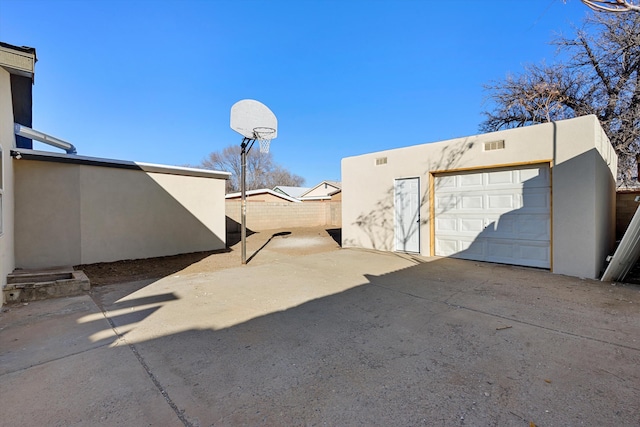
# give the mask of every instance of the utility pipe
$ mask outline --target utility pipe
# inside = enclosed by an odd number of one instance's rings
[[[77,151],[74,145],[70,143],[51,136],[35,130],[26,126],[21,125],[17,123],[14,123],[14,134],[20,136],[34,140],[65,150],[69,154],[77,154]]]

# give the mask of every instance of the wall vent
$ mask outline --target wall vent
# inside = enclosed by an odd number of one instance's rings
[[[375,163],[376,166],[378,166],[387,164],[387,157],[379,157],[381,158],[376,158]]]
[[[484,145],[484,151],[488,151],[504,149],[505,147],[505,141],[503,140],[496,140],[498,141],[485,142]]]

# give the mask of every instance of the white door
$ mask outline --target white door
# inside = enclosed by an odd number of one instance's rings
[[[420,253],[420,215],[419,178],[409,178],[395,180],[394,194],[395,216],[395,251]]]
[[[534,165],[526,167],[494,169],[461,173],[439,175],[435,177],[435,254],[467,259],[546,268],[550,268],[550,171],[548,165]]]

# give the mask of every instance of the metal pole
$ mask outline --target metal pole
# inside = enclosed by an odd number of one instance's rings
[[[242,264],[246,265],[246,192],[246,161],[247,155],[253,144],[254,140],[245,137],[242,142],[241,147],[241,252]]]

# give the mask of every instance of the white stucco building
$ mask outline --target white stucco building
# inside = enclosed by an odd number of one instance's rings
[[[30,140],[15,134],[14,122],[31,128],[31,88],[36,58],[35,49],[0,43],[0,286],[4,290],[7,284],[7,276],[16,269],[42,269],[83,264],[174,255],[184,253],[224,249],[226,245],[225,212],[225,182],[230,176],[229,172],[212,171],[89,157],[73,154],[32,150]]]
[[[342,160],[342,246],[414,253],[426,256],[443,256],[544,268],[556,273],[597,279],[615,243],[615,188],[618,157],[595,116],[585,116],[573,119],[349,157]]]

